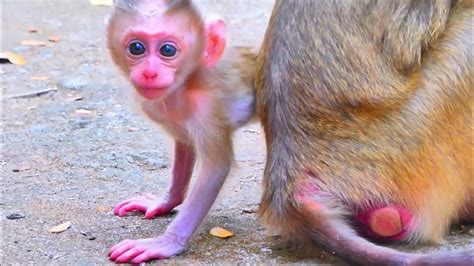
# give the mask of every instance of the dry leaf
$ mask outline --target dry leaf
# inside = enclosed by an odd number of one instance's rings
[[[56,226],[51,227],[51,228],[47,230],[52,233],[59,233],[63,232],[68,229],[71,225],[71,223],[72,222],[68,221],[66,222],[65,222]]]
[[[26,61],[24,57],[16,53],[12,52],[4,52],[0,53],[0,60],[6,60],[13,64],[18,65],[25,65],[26,63]]]
[[[31,46],[45,46],[46,44],[46,42],[32,39],[28,40],[23,40],[19,43],[22,45]]]
[[[36,33],[37,31],[37,29],[33,27],[30,27],[26,30],[30,33]]]
[[[99,212],[107,212],[111,209],[110,206],[99,206],[95,209]]]
[[[139,128],[133,127],[131,127],[127,130],[130,132],[134,132],[139,131]]]
[[[45,81],[51,79],[49,76],[32,76],[31,78],[32,80]]]
[[[57,42],[61,41],[61,36],[57,35],[52,35],[54,36],[51,36],[47,39],[51,42]]]
[[[92,5],[99,6],[112,6],[113,4],[113,0],[90,0],[90,2]]]
[[[215,227],[210,230],[210,234],[217,237],[222,238],[228,238],[234,236],[234,232],[233,234],[232,232],[220,227]]]

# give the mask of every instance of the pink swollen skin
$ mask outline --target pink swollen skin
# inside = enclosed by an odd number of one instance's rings
[[[404,240],[410,232],[409,227],[412,217],[411,213],[406,208],[396,205],[389,205],[382,207],[376,207],[357,213],[356,219],[360,226],[361,233],[368,237],[383,241],[389,241],[387,242]]]
[[[388,205],[386,206],[373,206],[362,211],[358,211],[355,218],[358,223],[357,226],[362,235],[368,237],[378,240],[388,242],[404,240],[409,233],[412,216],[410,212],[405,208],[397,205]],[[323,206],[314,200],[310,195],[315,195],[321,192],[319,188],[313,184],[300,185],[300,189],[296,195],[296,200],[302,204],[312,212],[316,213],[324,210]],[[305,173],[314,178],[319,178],[318,174],[310,170],[306,170]]]

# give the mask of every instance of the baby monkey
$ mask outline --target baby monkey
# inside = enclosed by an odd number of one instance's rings
[[[107,35],[108,45],[113,60],[128,77],[135,88],[138,105],[146,116],[163,127],[175,139],[175,155],[170,185],[164,197],[157,197],[150,194],[125,200],[117,204],[113,210],[116,215],[123,216],[132,211],[144,211],[146,219],[166,214],[182,203],[182,209],[163,234],[157,238],[133,240],[124,240],[110,249],[109,256],[112,261],[138,263],[153,259],[163,259],[183,252],[190,238],[207,213],[217,196],[231,167],[233,160],[232,133],[251,119],[254,113],[255,101],[252,86],[252,75],[255,57],[243,48],[238,53],[226,52],[233,63],[221,60],[226,44],[226,25],[221,19],[205,22],[191,1],[181,0],[117,0],[107,26]],[[200,160],[201,168],[195,184],[185,200],[185,197],[196,159]]]

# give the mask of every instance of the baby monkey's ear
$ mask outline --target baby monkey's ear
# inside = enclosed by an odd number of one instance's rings
[[[226,24],[222,19],[216,19],[206,23],[205,28],[205,36],[206,36],[205,40],[206,44],[203,58],[203,62],[206,66],[211,67],[215,66],[218,62],[222,55],[225,49],[227,37]]]

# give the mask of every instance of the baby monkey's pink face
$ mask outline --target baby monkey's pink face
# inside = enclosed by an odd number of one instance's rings
[[[158,2],[143,2],[151,5],[150,11],[143,14],[132,11],[122,11],[118,9],[114,12],[109,20],[107,28],[107,39],[112,59],[129,78],[140,95],[147,99],[155,99],[169,95],[179,88],[183,88],[185,82],[195,77],[193,73],[201,67],[211,68],[217,64],[225,48],[226,40],[226,27],[224,22],[219,19],[204,24],[201,17],[192,10],[185,10],[162,12],[161,7],[155,7]]]
[[[121,54],[126,56],[125,61],[129,70],[129,77],[139,94],[148,99],[155,99],[161,97],[176,84],[183,66],[182,62],[190,61],[186,59],[190,53],[197,52],[202,53],[202,51],[191,51],[195,44],[197,38],[193,38],[193,33],[190,26],[185,23],[178,20],[162,17],[147,23],[140,22],[138,26],[130,27],[125,33],[121,40],[123,52]]]

